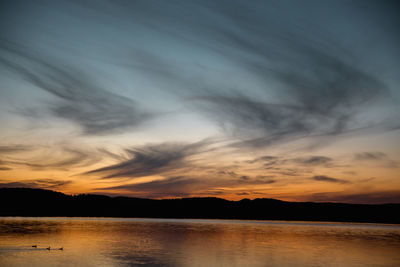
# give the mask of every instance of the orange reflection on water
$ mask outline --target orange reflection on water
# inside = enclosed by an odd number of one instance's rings
[[[8,218],[0,220],[0,266],[22,266],[28,264],[32,266],[130,266],[139,264],[177,266],[329,266],[366,266],[370,265],[395,266],[400,264],[400,228],[396,226],[361,224],[255,222],[212,220],[109,219],[71,219],[65,218],[49,219]],[[53,248],[63,247],[64,251],[56,250],[46,250],[47,245]],[[37,244],[37,249],[30,246]]]

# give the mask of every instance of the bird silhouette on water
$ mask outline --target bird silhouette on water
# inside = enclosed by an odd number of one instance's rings
[[[59,250],[63,251],[63,247],[59,247],[61,248],[52,249],[55,250]],[[33,245],[30,247],[34,248],[37,248],[37,245]],[[51,249],[50,245],[49,247],[45,248],[47,250],[51,250]]]

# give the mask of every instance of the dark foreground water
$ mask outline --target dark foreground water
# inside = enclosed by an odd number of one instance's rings
[[[88,218],[25,218],[0,218],[0,266],[135,266],[140,265],[163,266],[400,266],[400,227],[391,225],[326,223],[257,221],[211,220],[140,219]],[[50,250],[45,249],[50,246]]]

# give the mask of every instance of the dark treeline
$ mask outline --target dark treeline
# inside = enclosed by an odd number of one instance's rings
[[[230,201],[218,198],[191,198],[158,200],[123,197],[111,197],[100,195],[78,195],[72,196],[48,190],[21,188],[0,188],[0,216],[60,216],[83,217],[140,217],[163,218],[198,218],[233,219],[283,220],[318,221],[356,222],[400,223],[400,204],[383,204],[379,205],[305,202],[288,202],[271,199],[245,199],[238,201]]]

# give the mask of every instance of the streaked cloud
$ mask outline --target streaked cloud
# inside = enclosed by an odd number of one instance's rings
[[[134,184],[130,184],[107,188],[102,188],[102,190],[127,190],[136,193],[137,196],[154,197],[183,197],[190,196],[191,192],[200,186],[204,186],[199,179],[188,178],[181,176],[176,177],[172,177],[162,180],[158,180],[145,183]]]
[[[21,145],[0,145],[0,154],[12,153],[16,153],[26,151],[32,149],[32,147]]]
[[[202,177],[180,176],[175,176],[143,183],[132,183],[116,186],[103,188],[99,189],[101,192],[128,191],[138,197],[154,198],[177,197],[200,196],[209,194],[216,195],[224,194],[224,191],[218,190],[219,188],[224,187],[240,188],[242,186],[267,185],[277,182],[269,177],[264,177],[260,176],[256,177],[243,176],[232,179],[220,179],[217,177]]]
[[[309,157],[302,157],[294,159],[292,160],[295,162],[304,165],[311,165],[309,166],[318,165],[326,165],[330,163],[332,163],[333,159],[329,157],[323,156],[311,156]]]
[[[36,153],[33,155],[18,154],[11,158],[3,161],[3,163],[12,166],[24,166],[30,168],[34,170],[59,169],[67,169],[73,167],[81,167],[90,166],[100,161],[101,159],[102,152],[95,150],[81,149],[65,146],[58,146],[37,148],[36,150],[31,150]]]
[[[349,181],[341,179],[329,177],[330,176],[318,175],[317,175],[312,177],[313,180],[318,181],[334,183],[346,184],[350,182]]]
[[[1,3],[0,48],[0,178],[4,185],[67,189],[72,193],[82,190],[149,197],[169,197],[217,195],[223,197],[286,197],[292,200],[308,197],[318,199],[367,199],[354,193],[367,188],[373,202],[385,194],[396,196],[390,189],[398,187],[398,154],[400,93],[398,86],[399,53],[398,18],[393,3],[386,1],[250,1],[213,0],[91,1],[34,1],[6,0]],[[60,181],[35,177],[63,177]],[[334,188],[343,192],[326,193],[328,188]],[[66,177],[72,177],[74,184],[70,184]]]
[[[131,177],[131,178],[150,175],[159,174],[173,170],[181,170],[186,164],[190,164],[185,160],[189,157],[200,152],[207,144],[207,140],[191,144],[175,143],[166,143],[146,145],[138,148],[128,149],[126,151],[131,157],[127,160],[117,164],[89,171],[87,174],[97,174],[104,175],[104,178]]]
[[[363,204],[374,203],[379,204],[394,203],[398,203],[400,198],[400,191],[392,190],[386,191],[379,191],[363,193],[339,192],[330,192],[324,193],[326,192],[317,193],[312,195],[307,198],[308,201],[329,202],[358,203]]]
[[[364,152],[360,153],[357,153],[355,156],[356,159],[359,160],[381,160],[386,158],[387,157],[385,153],[381,152]]]
[[[374,152],[368,152],[356,153],[354,156],[355,160],[359,161],[360,163],[365,162],[363,163],[372,162],[379,163],[379,164],[384,166],[387,168],[398,168],[399,166],[399,162],[392,159],[386,154],[382,152],[376,151]]]
[[[137,127],[155,115],[141,109],[140,104],[129,98],[117,94],[103,88],[103,86],[93,78],[85,74],[85,70],[78,67],[77,65],[73,66],[55,59],[32,56],[31,54],[27,54],[26,50],[11,44],[0,46],[3,51],[0,62],[11,71],[17,73],[22,78],[36,87],[41,89],[56,97],[59,100],[52,102],[49,108],[52,114],[61,118],[74,122],[82,128],[83,134],[92,135],[97,135],[108,134],[118,132],[122,129]],[[8,59],[10,58],[19,58],[19,60]]]
[[[9,182],[2,180],[0,180],[0,187],[3,188],[11,187],[24,188],[32,188],[53,189],[60,189],[72,183],[72,181],[66,180],[45,179],[38,179],[36,180],[24,180],[16,182]]]

